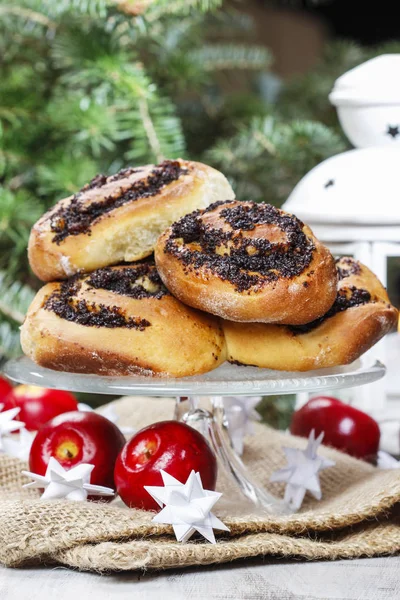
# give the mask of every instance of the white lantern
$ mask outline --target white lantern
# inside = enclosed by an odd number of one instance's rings
[[[346,135],[355,147],[367,147],[379,145],[400,145],[400,83],[399,79],[400,67],[400,54],[391,55],[382,55],[370,60],[351,70],[338,78],[329,97],[332,104],[336,106],[340,123]]]
[[[359,148],[332,157],[312,169],[297,185],[282,208],[308,223],[319,239],[328,245],[334,254],[353,256],[371,268],[383,283],[387,285],[387,265],[389,257],[400,257],[400,77],[400,55],[383,55],[367,62],[343,75],[336,82],[329,99],[337,108],[340,122],[347,136]],[[388,376],[381,382],[358,389],[353,394],[353,401],[379,419],[400,418],[400,365],[393,370],[389,369]],[[390,365],[394,362],[391,357],[395,345],[400,364],[400,336],[393,334],[381,342],[370,351],[371,355]]]

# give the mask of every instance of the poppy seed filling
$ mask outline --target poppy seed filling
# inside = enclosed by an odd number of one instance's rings
[[[195,270],[203,267],[207,268],[221,279],[232,283],[239,293],[254,287],[259,287],[265,282],[275,281],[281,277],[290,278],[300,275],[311,263],[315,246],[302,230],[304,224],[296,217],[287,214],[268,204],[245,203],[229,207],[232,201],[218,201],[203,211],[196,211],[182,218],[172,226],[171,233],[166,243],[164,251],[174,256],[188,268],[192,266]],[[275,225],[286,234],[286,242],[272,243],[264,237],[254,238],[247,237],[241,232],[254,230],[257,226],[266,224]],[[202,221],[201,216],[227,204],[218,214],[232,229],[227,231],[210,226]],[[200,245],[200,250],[186,247],[180,243]],[[216,253],[217,249],[225,248],[225,253]]]
[[[155,195],[165,186],[175,181],[188,172],[187,168],[182,168],[179,161],[167,161],[155,166],[147,177],[134,182],[129,189],[117,193],[86,205],[83,202],[83,194],[90,189],[98,188],[111,181],[116,181],[129,175],[137,170],[125,169],[108,180],[103,174],[97,176],[73,197],[67,205],[58,209],[51,217],[50,227],[55,234],[51,241],[59,244],[70,235],[78,235],[84,233],[90,235],[92,223],[101,216],[130,202]]]
[[[371,295],[367,290],[353,286],[349,286],[339,290],[335,301],[333,305],[325,315],[305,325],[293,326],[289,326],[289,329],[295,334],[309,333],[328,319],[343,311],[353,307],[369,303],[371,300]]]
[[[62,282],[58,290],[54,291],[45,301],[43,305],[44,309],[55,313],[58,317],[84,326],[93,327],[120,328],[136,329],[140,331],[143,331],[152,324],[148,320],[137,317],[127,317],[119,306],[108,306],[101,304],[91,303],[84,299],[77,299],[77,294],[82,286],[82,277],[76,276],[68,280]]]
[[[336,266],[339,280],[341,280],[352,275],[361,275],[361,268],[359,263],[353,259],[349,257],[349,258],[336,259]]]
[[[104,289],[118,294],[136,299],[151,298],[159,299],[169,293],[163,284],[156,269],[155,265],[149,264],[141,264],[136,266],[128,267],[121,269],[113,269],[109,267],[99,269],[92,273],[86,281],[86,284],[97,289]],[[149,285],[145,287],[146,279]]]

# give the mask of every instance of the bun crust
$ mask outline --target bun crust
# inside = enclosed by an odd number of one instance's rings
[[[76,276],[67,281],[47,284],[38,293],[29,309],[26,319],[21,329],[21,342],[24,353],[41,366],[57,370],[115,376],[135,374],[158,375],[181,377],[207,372],[219,366],[227,357],[223,333],[217,320],[213,317],[187,307],[168,293],[159,278],[155,266],[147,263],[140,263],[134,265],[102,268],[87,276]]]
[[[350,258],[342,258],[337,263],[339,277],[337,298],[332,308],[323,318],[302,327],[295,327],[258,324],[241,324],[227,321],[222,322],[228,350],[228,361],[278,370],[303,371],[349,364],[358,358],[397,325],[399,312],[390,303],[385,289],[374,274],[366,267]]]
[[[150,165],[122,170],[116,175],[109,177],[98,175],[77,194],[60,201],[35,224],[30,235],[28,250],[29,262],[34,273],[43,281],[67,278],[79,272],[90,272],[98,268],[125,262],[137,261],[149,256],[160,233],[182,216],[196,209],[206,207],[219,198],[235,198],[232,189],[223,174],[205,164],[180,160],[166,161],[158,166]]]
[[[232,321],[289,324],[304,324],[321,316],[329,310],[336,297],[337,277],[334,260],[329,250],[316,239],[311,230],[294,216],[267,204],[235,201],[218,202],[202,211],[197,211],[184,217],[160,236],[155,247],[155,259],[160,276],[170,291],[186,304]]]

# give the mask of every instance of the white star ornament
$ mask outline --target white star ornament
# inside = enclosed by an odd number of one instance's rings
[[[51,457],[46,470],[46,474],[43,476],[30,472],[22,471],[22,473],[34,480],[23,486],[27,488],[44,489],[41,499],[48,500],[65,498],[69,500],[82,501],[86,501],[88,495],[113,496],[115,492],[110,488],[89,483],[91,475],[95,465],[83,463],[68,470],[64,469],[60,463],[55,458]]]
[[[160,471],[165,486],[144,486],[146,490],[163,509],[152,519],[155,523],[172,524],[177,541],[185,542],[197,531],[211,543],[216,544],[213,529],[228,531],[230,530],[210,511],[223,494],[208,490],[204,490],[199,473],[191,472],[185,485],[164,471]]]
[[[24,428],[21,428],[20,432],[18,437],[14,436],[5,437],[3,440],[3,451],[8,455],[19,459],[23,461],[28,461],[31,447],[35,436]]]
[[[224,397],[225,417],[233,448],[239,455],[243,454],[244,437],[247,435],[254,435],[254,421],[261,421],[261,416],[255,409],[261,400],[262,396],[253,396],[244,398],[236,396]]]
[[[0,450],[4,450],[4,437],[14,431],[26,427],[24,422],[13,420],[20,413],[20,409],[21,408],[17,407],[0,413]]]
[[[324,431],[315,440],[315,433],[313,429],[309,436],[307,448],[303,450],[285,447],[283,449],[287,459],[288,465],[274,472],[269,480],[272,482],[286,482],[286,486],[284,500],[292,510],[296,511],[300,508],[304,499],[307,490],[319,501],[322,496],[319,479],[319,472],[335,465],[334,461],[318,456],[317,452],[324,436]]]

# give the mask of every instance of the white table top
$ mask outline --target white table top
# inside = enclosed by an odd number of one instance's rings
[[[244,561],[229,565],[169,571],[155,574],[143,574],[136,572],[101,575],[90,573],[82,573],[61,567],[55,568],[8,569],[0,568],[0,600],[117,600],[121,599],[138,600],[286,600],[360,600],[394,600],[400,597],[400,557],[383,558],[327,562],[304,562],[273,559]]]

